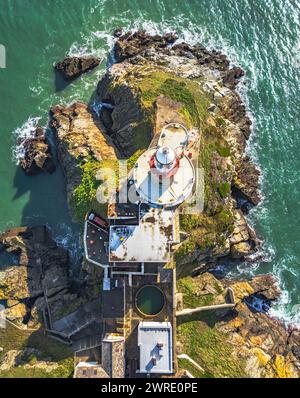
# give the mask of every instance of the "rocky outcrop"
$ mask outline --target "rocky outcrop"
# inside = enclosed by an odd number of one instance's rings
[[[71,57],[67,57],[62,60],[58,62],[54,65],[55,69],[61,73],[65,80],[72,80],[78,77],[84,73],[89,71],[93,69],[98,66],[101,60],[95,57],[91,56],[73,56]]]
[[[261,200],[261,196],[259,190],[259,181],[260,173],[257,167],[251,162],[249,157],[245,156],[238,162],[236,172],[237,172],[236,177],[234,180],[234,186],[235,192],[237,196],[245,199],[253,205],[257,205]]]
[[[17,364],[17,358],[20,353],[20,351],[14,350],[10,350],[1,358],[0,363],[0,371],[2,371],[9,370],[9,369]]]
[[[300,340],[298,337],[293,340],[292,344],[289,344],[289,334],[286,330],[283,324],[264,313],[251,311],[245,303],[242,302],[236,306],[235,311],[236,316],[227,321],[220,322],[217,326],[217,329],[228,334],[228,339],[234,347],[234,353],[238,359],[244,361],[245,365],[246,371],[250,377],[274,377],[278,378],[295,377],[300,377],[300,363],[298,358],[293,354],[300,348]]]
[[[100,162],[103,160],[113,160],[117,158],[117,152],[110,137],[102,133],[100,123],[96,120],[88,109],[87,105],[77,102],[68,107],[55,106],[50,109],[50,124],[53,129],[56,141],[58,158],[66,178],[66,188],[69,204],[70,204],[74,190],[81,183],[81,174],[79,166],[82,162],[88,161],[91,158]]]
[[[253,229],[249,227],[241,211],[237,209],[234,213],[235,222],[234,223],[234,228],[233,232],[229,238],[230,244],[230,253],[233,259],[239,259],[244,258],[249,255],[254,253],[258,246],[259,242],[257,238]]]
[[[32,348],[26,348],[23,350],[11,350],[6,353],[0,360],[0,372],[8,371],[15,367],[22,366],[26,369],[40,369],[48,373],[58,368],[60,364],[53,362],[49,361],[41,360],[42,356],[40,351],[36,349]]]
[[[21,325],[27,324],[31,327],[38,325],[42,320],[41,311],[45,309],[47,303],[53,307],[54,313],[56,307],[61,307],[70,292],[69,267],[69,259],[68,252],[56,244],[50,236],[47,227],[42,227],[22,228],[17,228],[8,231],[0,236],[0,248],[8,252],[17,254],[19,257],[18,265],[8,266],[5,270],[0,272],[0,298],[8,303],[5,312],[8,319],[16,321]]]
[[[35,131],[34,136],[26,139],[23,143],[23,149],[24,153],[20,161],[20,165],[24,171],[28,175],[35,175],[43,171],[45,171],[52,174],[55,170],[55,166],[48,141],[45,135],[44,129],[38,126]]]
[[[233,291],[236,303],[234,309],[215,313],[210,317],[215,321],[209,323],[210,335],[224,340],[223,344],[230,343],[230,360],[234,360],[243,368],[246,377],[257,378],[268,377],[277,378],[300,377],[300,334],[298,330],[287,330],[284,324],[264,312],[254,309],[248,302],[249,298],[256,296],[268,302],[278,299],[280,294],[276,279],[271,274],[261,275],[248,280],[218,280],[211,275],[208,277],[206,273],[192,279],[194,283],[207,293],[213,296],[210,303],[215,303],[229,285]],[[209,344],[205,347],[207,358],[214,354],[214,349]],[[197,301],[199,296],[198,288],[194,288],[193,293]],[[205,368],[205,357],[202,364]],[[190,302],[193,297],[189,297]]]
[[[173,122],[185,124],[190,130],[201,131],[200,163],[204,170],[206,181],[206,200],[204,214],[201,218],[199,232],[203,237],[194,237],[197,242],[193,250],[184,250],[180,262],[213,262],[228,255],[235,260],[247,258],[256,251],[259,242],[254,233],[248,226],[242,214],[248,212],[250,206],[258,203],[260,199],[259,188],[259,172],[256,167],[244,153],[251,130],[251,121],[247,114],[245,106],[235,88],[245,72],[239,67],[230,68],[227,57],[216,51],[210,51],[199,45],[194,46],[176,42],[176,35],[160,36],[152,36],[142,31],[124,33],[119,30],[115,33],[116,38],[115,53],[117,62],[99,83],[93,105],[95,109],[103,103],[111,104],[109,111],[94,113],[94,118],[99,120],[106,134],[110,136],[122,157],[129,158],[137,149],[147,148],[151,140],[155,145],[155,137],[165,124]],[[190,235],[196,235],[195,227]],[[188,244],[191,249],[195,244]],[[237,208],[242,211],[236,213]]]
[[[144,51],[150,48],[155,49],[159,49],[166,48],[177,40],[177,35],[173,33],[169,33],[162,36],[160,35],[148,35],[145,31],[141,30],[134,32],[127,32],[123,34],[121,30],[116,30],[114,33],[115,37],[118,37],[118,41],[116,42],[114,50],[116,59],[119,63],[126,59],[134,57],[141,54]]]
[[[278,286],[278,282],[275,277],[269,274],[262,275],[256,276],[248,280],[237,281],[233,280],[224,280],[223,282],[226,286],[230,286],[234,292],[235,298],[238,303],[247,298],[254,295],[261,298],[262,300],[273,301],[279,299],[281,292]]]

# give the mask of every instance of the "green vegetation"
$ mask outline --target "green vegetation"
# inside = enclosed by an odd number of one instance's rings
[[[194,240],[192,239],[188,239],[182,243],[179,248],[175,253],[175,259],[178,260],[186,256],[190,253],[196,250],[196,244]]]
[[[8,370],[0,372],[0,378],[67,378],[72,377],[74,365],[73,362],[73,358],[68,358],[68,359],[58,362],[58,367],[47,372],[44,368],[34,367],[35,366],[29,367],[22,365],[15,367],[11,368]],[[28,364],[33,365],[32,362]]]
[[[111,191],[114,187],[118,188],[119,182],[119,165],[118,160],[104,160],[100,162],[90,157],[87,162],[83,162],[79,165],[81,172],[81,183],[76,188],[73,193],[72,203],[71,204],[74,210],[75,217],[80,223],[84,220],[86,213],[92,209],[105,217],[107,214],[107,205],[104,203],[99,203],[96,197],[97,191],[101,184],[106,183],[106,187],[103,193],[106,199],[108,198]],[[137,150],[127,161],[127,167],[128,171],[133,167],[138,158],[143,152],[143,150]],[[108,173],[99,171],[102,169],[106,169],[110,171]],[[108,178],[112,175],[112,179]]]
[[[20,330],[8,323],[7,324],[5,329],[0,329],[0,339],[3,350],[0,354],[0,360],[8,351],[13,350],[21,351],[27,348],[34,348],[40,351],[42,357],[38,358],[32,355],[25,359],[29,365],[34,365],[38,360],[56,362],[59,366],[48,374],[44,369],[34,368],[27,368],[23,366],[14,367],[6,371],[0,371],[0,377],[71,377],[73,372],[73,354],[67,346],[49,337],[41,330],[34,331]]]
[[[129,172],[132,168],[133,168],[139,157],[143,154],[144,150],[143,149],[139,149],[128,159],[127,160],[127,168]]]
[[[198,363],[205,371],[207,375],[212,375],[215,377],[230,378],[246,377],[243,364],[232,356],[233,347],[227,341],[227,335],[210,326],[203,320],[199,319],[182,323],[178,328],[178,335],[180,340],[184,347],[183,352],[185,353]]]
[[[144,108],[153,111],[153,106],[155,101],[159,95],[163,95],[181,103],[183,106],[181,113],[185,116],[187,125],[192,126],[199,127],[204,124],[207,116],[207,108],[209,104],[209,100],[206,94],[202,91],[199,82],[174,76],[174,75],[161,70],[149,73],[147,73],[143,76],[141,81],[138,86],[141,97],[141,103]]]
[[[194,365],[188,360],[184,358],[180,358],[179,357],[178,362],[179,369],[186,370],[192,374],[195,378],[212,378],[214,377],[211,373],[207,372],[203,372]]]
[[[221,198],[224,198],[228,196],[231,191],[231,185],[227,182],[226,182],[219,184],[218,189],[218,190],[220,194]]]
[[[186,276],[188,277],[180,278],[177,282],[177,288],[179,292],[183,294],[183,300],[184,308],[194,308],[202,306],[207,306],[212,304],[214,299],[214,295],[210,293],[203,295],[198,295],[198,290],[197,279],[190,276]],[[221,294],[222,290],[216,282],[213,287],[216,291],[216,294]]]
[[[181,228],[188,233],[189,237],[178,249],[175,254],[176,259],[178,260],[197,248],[203,252],[204,252],[219,245],[223,245],[226,238],[233,230],[234,218],[231,211],[225,207],[220,207],[217,213],[211,216],[203,213],[197,215],[191,214],[187,214],[181,215]]]
[[[199,167],[204,168],[205,198],[205,208],[208,213],[213,212],[217,201],[221,206],[223,197],[221,195],[218,189],[219,181],[227,182],[226,179],[227,170],[222,167],[217,160],[216,155],[226,158],[230,156],[231,152],[227,142],[226,142],[222,136],[222,130],[214,126],[208,126],[203,131],[203,138],[201,142],[199,161]]]
[[[81,176],[82,174],[81,182],[74,191],[72,199],[71,204],[74,210],[75,217],[79,222],[84,220],[86,213],[92,209],[93,209],[101,214],[105,211],[105,207],[97,201],[96,196],[97,190],[101,183],[101,181],[96,179],[96,174],[101,167],[101,163],[91,158],[86,162],[82,162],[79,166],[81,170]]]

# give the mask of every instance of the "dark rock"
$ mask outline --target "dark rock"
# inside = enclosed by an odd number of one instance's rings
[[[249,202],[254,205],[256,205],[260,202],[261,198],[259,188],[259,180],[260,172],[258,168],[251,162],[249,156],[244,156],[239,162],[237,166],[237,176],[234,182],[234,190],[236,195],[239,195],[244,198]]]
[[[45,299],[55,296],[58,301],[61,300],[61,296],[70,288],[69,273],[69,256],[68,251],[63,248],[59,247],[51,237],[48,230],[45,226],[14,228],[0,235],[0,244],[9,252],[14,252],[19,253],[19,265],[6,268],[2,273],[1,278],[1,287],[2,293],[7,300],[15,300],[21,303],[25,301],[32,312],[36,300],[40,300],[40,309],[44,308],[46,304]],[[27,316],[27,321],[32,320],[30,313]],[[38,318],[33,321],[38,322]]]
[[[238,84],[239,80],[243,75],[244,77],[244,71],[239,67],[235,66],[227,71],[224,75],[223,77],[223,81],[224,85],[231,89],[235,89],[236,85]]]
[[[122,36],[123,35],[123,31],[122,28],[118,28],[114,30],[113,35],[114,37],[118,38]]]
[[[279,288],[278,286],[278,282],[274,276],[270,274],[264,274],[266,275],[262,275],[254,277],[248,282],[250,285],[254,290],[255,294],[258,294],[266,299],[271,301],[276,300],[280,297],[281,293]]]
[[[66,80],[71,80],[76,78],[86,72],[91,70],[100,64],[100,59],[92,56],[85,56],[79,57],[73,56],[75,57],[67,57],[61,61],[57,62],[54,66],[56,70],[60,72]]]
[[[178,38],[178,37],[175,33],[169,32],[171,33],[168,33],[163,36],[164,40],[166,40],[169,44],[173,44]]]
[[[166,48],[169,44],[173,44],[177,39],[177,35],[173,33],[168,33],[163,36],[159,35],[152,35],[148,34],[143,30],[139,30],[132,34],[126,34],[119,36],[114,48],[117,62],[121,62],[126,59],[135,57],[150,48],[158,49],[162,49]]]
[[[217,106],[216,104],[212,103],[212,105],[211,103],[207,109],[208,112],[214,112],[216,110]]]
[[[24,171],[28,175],[35,175],[43,171],[45,171],[52,174],[55,170],[55,165],[51,153],[50,147],[45,135],[43,128],[38,127],[35,132],[34,137],[27,139],[23,142],[24,150],[24,157],[20,161],[20,165]]]

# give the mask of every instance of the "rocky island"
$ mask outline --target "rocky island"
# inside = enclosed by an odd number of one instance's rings
[[[232,66],[226,56],[216,51],[178,41],[176,34],[150,35],[143,31],[127,32],[116,30],[115,34],[114,63],[99,82],[95,82],[95,91],[88,105],[77,102],[69,106],[53,106],[50,111],[50,128],[54,136],[58,166],[63,169],[68,204],[74,221],[90,226],[92,232],[104,240],[109,226],[115,226],[110,206],[96,201],[97,190],[105,181],[97,177],[98,169],[106,168],[118,169],[118,159],[127,160],[128,173],[134,172],[146,152],[159,142],[167,126],[184,126],[189,136],[198,138],[186,152],[194,167],[203,171],[203,211],[188,213],[183,204],[178,205],[174,214],[178,238],[170,244],[170,258],[163,263],[147,261],[118,263],[114,251],[115,260],[108,261],[106,250],[111,250],[109,239],[100,254],[95,252],[92,262],[87,248],[77,276],[70,275],[70,259],[66,250],[57,246],[46,227],[20,228],[8,231],[0,236],[0,249],[15,257],[0,274],[0,298],[9,327],[8,338],[0,328],[0,376],[9,374],[24,375],[37,372],[56,377],[59,372],[65,377],[72,375],[74,370],[68,361],[75,356],[75,377],[87,377],[88,365],[93,360],[97,377],[138,377],[143,371],[137,347],[143,346],[143,324],[153,327],[158,323],[169,330],[174,346],[166,353],[172,360],[172,368],[156,372],[157,358],[151,358],[152,367],[145,372],[159,378],[167,374],[182,377],[300,377],[300,334],[297,329],[289,328],[268,315],[269,308],[281,294],[273,275],[260,275],[247,280],[229,278],[216,272],[220,264],[225,266],[242,261],[249,261],[259,249],[260,241],[246,219],[247,213],[260,202],[259,179],[260,172],[245,151],[251,131],[251,122],[241,98],[236,89],[244,73],[240,67]],[[145,314],[139,307],[137,300],[142,286],[156,286],[163,296],[163,306],[154,313]],[[52,157],[45,145],[26,143],[28,148],[22,166],[36,164],[40,149],[42,157]],[[45,353],[41,347],[41,338],[57,348]],[[116,357],[108,357],[110,345],[116,348]],[[85,230],[84,241],[94,245]]]

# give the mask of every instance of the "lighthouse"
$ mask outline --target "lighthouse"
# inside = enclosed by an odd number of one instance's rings
[[[186,152],[188,142],[188,138],[186,130],[183,126],[177,124],[175,125],[169,125],[162,131],[158,140],[157,146],[150,148],[142,154],[134,166],[133,175],[133,181],[135,185],[136,191],[142,202],[159,207],[173,207],[183,202],[191,195],[195,181],[195,171],[192,161]]]
[[[169,178],[174,176],[180,166],[180,160],[173,148],[167,146],[163,146],[158,148],[152,156],[150,160],[150,164],[151,172],[158,176],[161,180],[164,178]]]

